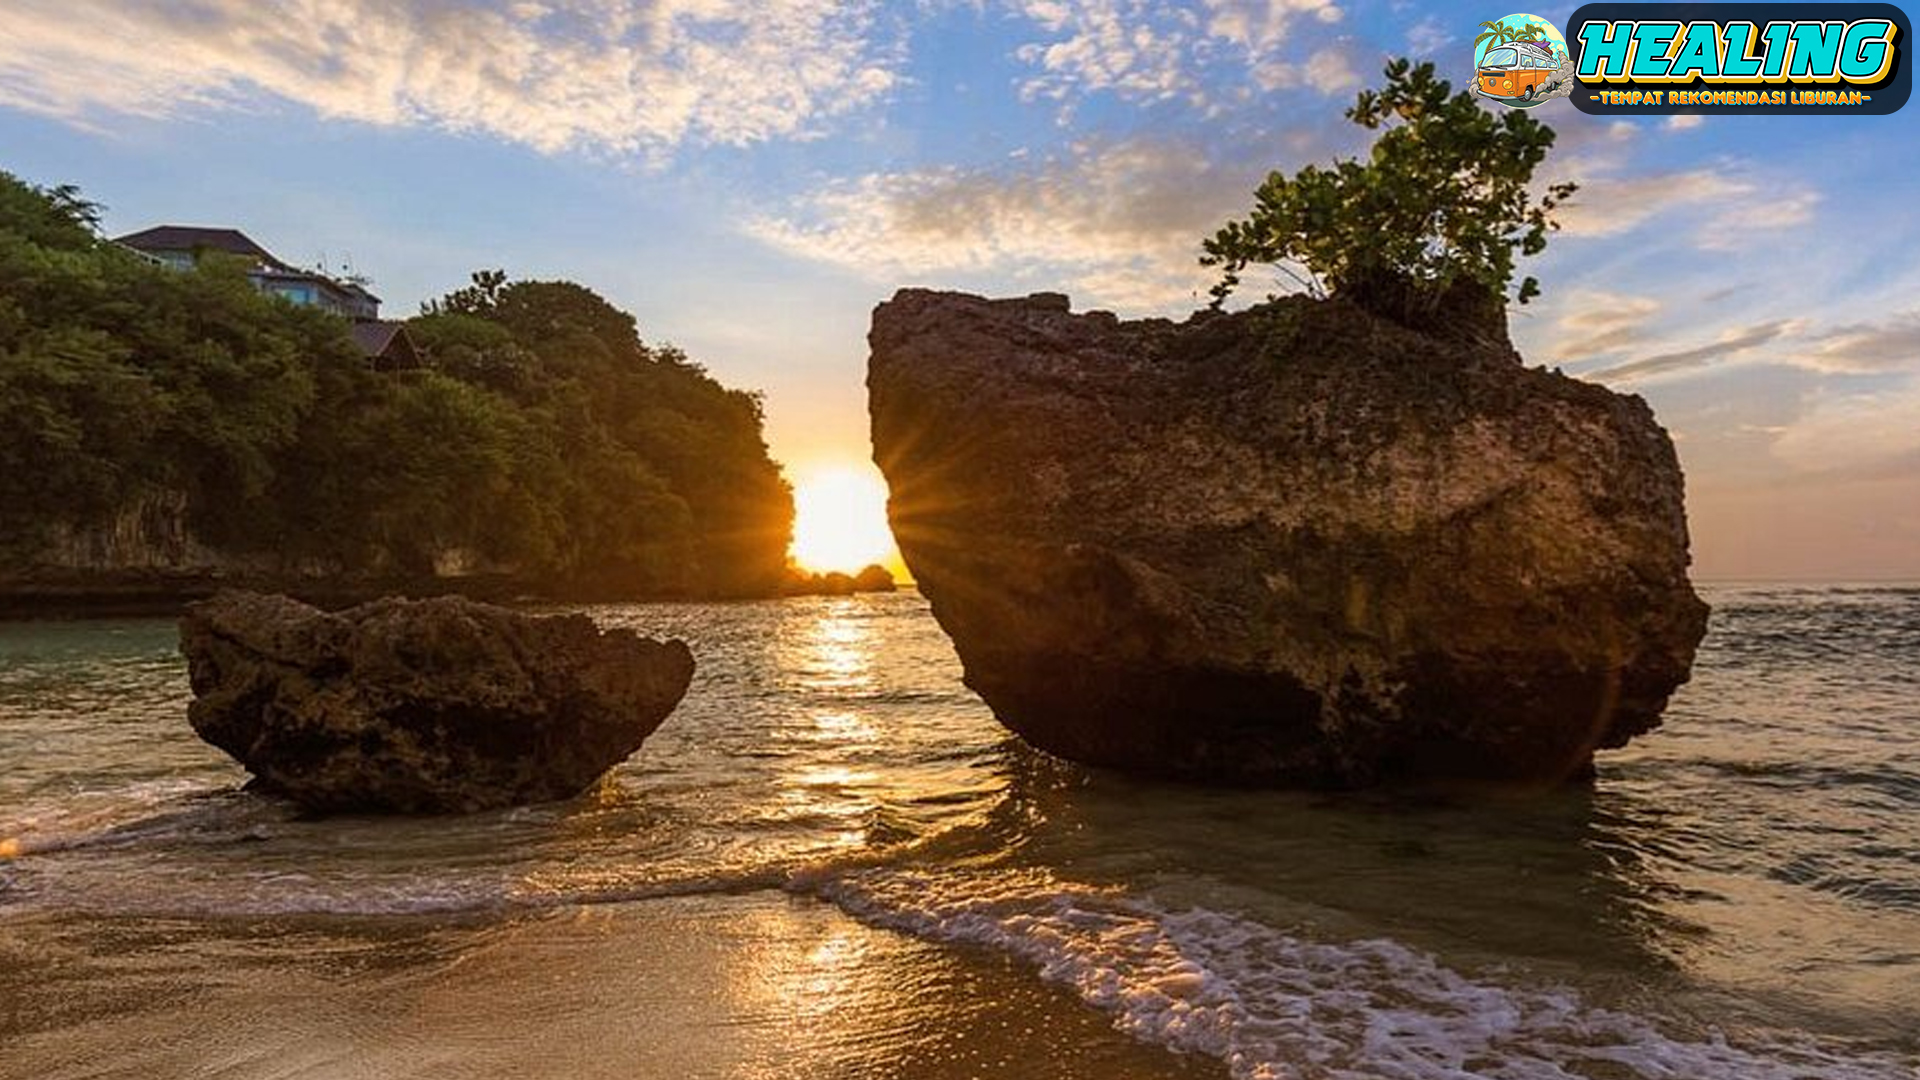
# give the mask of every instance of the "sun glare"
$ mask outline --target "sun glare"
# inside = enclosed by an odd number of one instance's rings
[[[808,473],[795,486],[796,513],[792,556],[801,567],[812,572],[855,572],[872,563],[888,564],[895,548],[885,512],[887,493],[884,483],[872,468],[832,467]]]

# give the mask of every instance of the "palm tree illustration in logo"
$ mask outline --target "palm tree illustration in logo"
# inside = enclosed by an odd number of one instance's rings
[[[1475,40],[1475,47],[1478,51],[1483,42],[1492,41],[1488,48],[1516,41],[1522,41],[1532,43],[1544,43],[1547,39],[1545,33],[1540,25],[1523,20],[1517,27],[1504,26],[1505,20],[1497,22],[1483,22],[1479,25],[1485,30]]]

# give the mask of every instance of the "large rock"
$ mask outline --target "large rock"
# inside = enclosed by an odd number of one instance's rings
[[[1655,727],[1670,692],[1686,679],[1707,612],[1690,587],[1681,476],[1670,441],[1641,399],[1524,366],[1500,333],[1433,337],[1375,318],[1349,303],[1292,298],[1239,314],[1122,323],[1107,313],[1073,315],[1058,294],[1006,301],[909,289],[875,310],[868,384],[875,456],[891,487],[890,519],[911,573],[954,642],[970,684],[1006,724],[1036,746],[1077,761],[1237,782],[1348,785],[1416,777],[1558,779],[1590,772],[1592,753]]]
[[[654,641],[627,630],[599,631],[586,615],[535,617],[455,597],[416,601],[386,598],[332,615],[286,597],[230,592],[190,607],[181,624],[181,647],[189,661],[193,693],[189,720],[202,738],[232,755],[266,787],[313,809],[449,813],[573,797],[641,746],[682,698],[694,670],[690,651],[682,641]]]

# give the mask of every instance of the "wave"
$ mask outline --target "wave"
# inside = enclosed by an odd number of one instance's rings
[[[66,796],[50,804],[25,806],[0,815],[0,846],[12,858],[97,846],[185,837],[201,831],[207,826],[206,809],[216,800],[233,790],[220,785],[192,780],[154,780]]]
[[[125,917],[246,919],[292,916],[381,917],[493,915],[587,905],[629,903],[677,897],[744,894],[781,888],[791,876],[784,867],[766,867],[632,880],[569,881],[557,884],[506,874],[450,874],[380,877],[340,874],[321,876],[298,871],[234,875],[220,880],[166,881],[149,878],[139,890],[127,890],[123,881],[103,877],[90,882],[46,881],[0,862],[0,920],[8,914],[57,913]]]
[[[1413,948],[1386,939],[1320,943],[1240,917],[1207,909],[1167,910],[1125,892],[1062,882],[1045,871],[932,871],[880,868],[813,880],[805,887],[864,922],[937,942],[996,950],[1034,965],[1043,979],[1069,987],[1087,1003],[1113,1014],[1115,1027],[1146,1042],[1220,1059],[1237,1080],[1564,1080],[1595,1075],[1665,1080],[1913,1080],[1916,1063],[1873,1053],[1846,1053],[1811,1045],[1736,1046],[1717,1035],[1692,1040],[1668,1036],[1646,1018],[1586,1005],[1571,990],[1522,988],[1461,974]]]
[[[876,865],[919,847],[939,833],[884,805],[846,816],[808,812],[695,827],[663,807],[615,803],[542,804],[453,818],[309,817],[289,803],[226,786],[167,781],[105,789],[0,816],[0,914],[44,911],[144,917],[388,916],[482,914],[781,889],[795,876],[820,875]],[[858,843],[823,842],[855,834]]]

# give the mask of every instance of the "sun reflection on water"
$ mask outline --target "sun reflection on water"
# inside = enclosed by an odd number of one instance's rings
[[[874,641],[872,632],[862,617],[861,600],[847,599],[830,602],[820,616],[805,625],[796,651],[802,687],[807,690],[831,694],[855,694],[873,686]]]
[[[881,807],[882,774],[860,761],[880,749],[880,733],[871,721],[869,699],[879,691],[876,654],[879,643],[869,624],[871,613],[858,598],[827,601],[818,614],[798,625],[790,646],[804,709],[788,723],[786,734],[807,747],[790,759],[777,778],[778,816],[788,820],[816,819],[845,825],[823,836],[832,851],[857,848],[867,843],[866,829]]]

